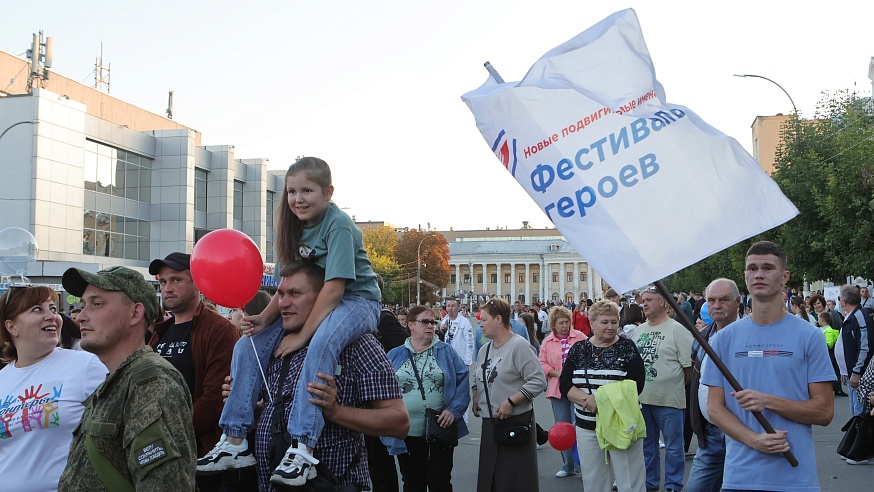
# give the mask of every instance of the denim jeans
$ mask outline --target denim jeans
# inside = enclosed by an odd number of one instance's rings
[[[643,443],[646,474],[646,490],[658,490],[660,486],[660,475],[661,465],[660,461],[659,438],[660,433],[664,436],[665,448],[665,488],[672,488],[678,491],[682,490],[685,463],[684,444],[684,410],[670,407],[666,407],[642,404],[642,412],[646,425],[647,435]]]
[[[566,397],[559,398],[549,398],[552,408],[555,422],[568,422],[575,426],[575,418],[574,409],[575,405]],[[573,449],[569,449],[561,452],[563,463],[561,470],[569,474],[576,473],[580,473],[580,464],[576,463],[573,457]]]
[[[339,355],[344,349],[363,335],[375,332],[381,307],[380,302],[368,300],[362,297],[348,294],[343,296],[338,304],[320,325],[310,342],[305,360],[297,382],[291,413],[288,423],[288,430],[291,437],[308,446],[314,448],[322,432],[324,425],[324,419],[320,409],[308,401],[311,396],[306,389],[310,382],[325,383],[315,375],[320,372],[334,376]]]
[[[271,356],[277,348],[284,334],[281,316],[253,337],[242,336],[236,343],[233,352],[231,363],[232,390],[228,396],[221,413],[219,424],[226,436],[244,439],[254,423],[254,409],[259,396],[262,385],[262,379],[259,367],[266,368]]]
[[[858,415],[864,412],[864,407],[858,398],[858,388],[853,388],[848,385],[849,391],[848,391],[852,414],[853,416]]]
[[[345,347],[365,334],[374,332],[380,309],[378,301],[370,301],[358,296],[344,295],[340,302],[319,327],[311,341],[297,385],[291,416],[288,423],[289,433],[311,447],[317,442],[324,424],[324,420],[318,407],[309,403],[309,394],[306,390],[307,382],[316,381],[315,373],[320,372],[333,375],[339,354]],[[273,323],[253,337],[242,337],[235,345],[231,362],[232,390],[223,408],[219,423],[225,435],[244,439],[254,423],[254,408],[261,390],[262,383],[260,367],[265,370],[272,354],[277,349],[284,334],[281,318],[277,318]],[[311,431],[307,434],[292,431],[302,427]],[[300,424],[299,418],[309,418],[310,425]]]
[[[719,492],[722,486],[725,456],[726,452],[724,433],[717,427],[704,421],[705,439],[699,439],[699,444],[686,485],[686,492]]]

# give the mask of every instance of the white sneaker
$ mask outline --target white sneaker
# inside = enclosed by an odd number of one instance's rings
[[[227,439],[226,435],[222,434],[221,438],[214,448],[201,458],[197,460],[196,472],[201,473],[214,473],[234,469],[245,468],[256,465],[256,460],[248,446],[246,438],[238,445],[231,444]]]
[[[870,460],[862,460],[858,461],[849,459],[846,459],[846,463],[849,465],[866,465],[870,464]]]
[[[542,444],[537,444],[536,447],[537,450],[539,450],[543,448],[545,446]]]
[[[664,449],[665,448],[665,444],[663,440],[659,439],[659,447],[660,449]]]
[[[556,478],[564,478],[569,476],[576,475],[576,473],[570,473],[564,470],[559,470],[555,475]]]
[[[304,449],[300,449],[292,446],[287,451],[280,464],[274,471],[270,480],[272,483],[293,486],[303,486],[307,481],[316,477],[317,473],[315,466],[319,461],[312,456]]]

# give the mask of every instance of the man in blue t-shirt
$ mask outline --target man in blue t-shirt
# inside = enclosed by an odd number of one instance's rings
[[[714,364],[706,363],[700,383],[709,386],[707,408],[711,422],[726,433],[726,453],[723,490],[820,491],[811,425],[828,425],[833,418],[834,406],[831,383],[835,378],[824,339],[820,331],[784,310],[782,291],[789,279],[785,254],[778,244],[764,241],[753,244],[746,254],[745,282],[754,301],[751,315],[721,330],[712,341],[713,348],[744,389],[735,393]],[[751,412],[761,412],[776,430],[774,434],[765,433]],[[791,450],[800,465],[793,468],[781,454]]]

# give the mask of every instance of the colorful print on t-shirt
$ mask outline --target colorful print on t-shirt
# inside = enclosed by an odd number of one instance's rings
[[[27,386],[14,393],[5,395],[0,405],[0,439],[9,439],[15,437],[12,432],[12,428],[17,428],[19,423],[23,432],[30,432],[39,429],[57,428],[60,424],[59,402],[63,388],[63,381],[48,381]]]

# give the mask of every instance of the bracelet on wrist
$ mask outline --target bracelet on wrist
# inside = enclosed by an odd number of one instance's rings
[[[515,404],[509,396],[507,400],[513,408],[517,406],[516,402]]]

